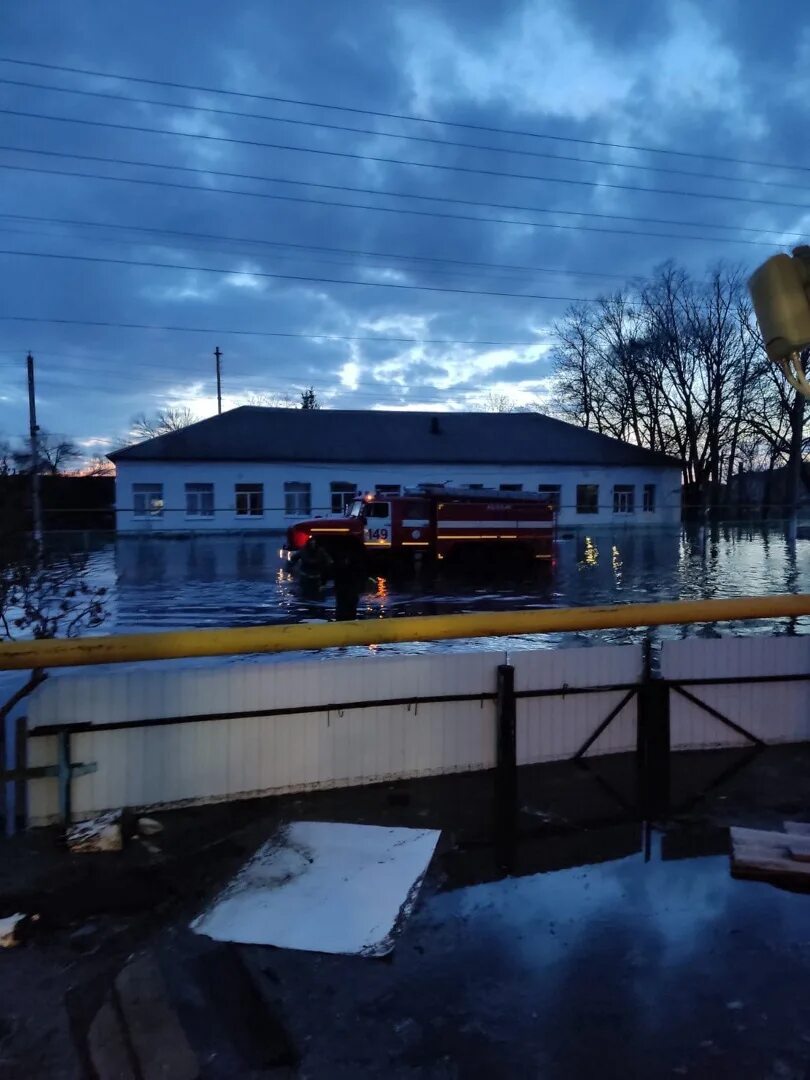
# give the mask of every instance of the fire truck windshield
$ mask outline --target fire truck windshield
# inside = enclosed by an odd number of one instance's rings
[[[364,503],[363,499],[357,499],[352,502],[348,512],[348,516],[355,518],[361,517],[363,513]]]

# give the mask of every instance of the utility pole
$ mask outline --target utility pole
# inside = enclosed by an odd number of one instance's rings
[[[31,489],[34,538],[37,544],[41,543],[42,535],[41,479],[39,468],[39,443],[38,436],[39,430],[36,418],[35,384],[34,375],[34,359],[30,351],[27,357],[27,370],[29,410],[30,455],[31,461]]]
[[[222,354],[218,345],[214,351],[216,366],[217,398],[217,406],[218,416],[222,411],[221,380],[221,360]]]

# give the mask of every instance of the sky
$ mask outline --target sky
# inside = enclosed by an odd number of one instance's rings
[[[524,405],[553,399],[550,353],[554,324],[573,300],[591,301],[673,258],[698,275],[721,260],[749,269],[810,233],[810,153],[800,139],[810,119],[810,28],[798,3],[661,3],[543,0],[352,0],[351,4],[247,0],[230,5],[208,0],[114,4],[97,0],[0,5],[0,440],[22,438],[28,426],[25,354],[35,355],[38,417],[42,429],[71,438],[90,456],[125,441],[135,413],[186,405],[202,418],[216,412],[214,348],[222,349],[223,408],[315,388],[324,408],[476,409],[498,394]]]

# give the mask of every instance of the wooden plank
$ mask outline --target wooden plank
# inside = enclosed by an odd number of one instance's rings
[[[199,1065],[174,1010],[168,1000],[165,985],[156,962],[151,954],[146,954],[129,962],[115,979],[115,988],[132,1047],[136,1055],[143,1080],[196,1080],[199,1075]]]
[[[788,838],[787,850],[793,860],[806,863],[810,862],[810,836],[797,834],[786,834]]]
[[[780,832],[731,827],[730,834],[732,851],[731,856],[733,872],[744,876],[804,879],[810,886],[810,862],[794,859],[790,852],[790,844],[801,846],[803,842],[807,845],[807,838]]]
[[[804,822],[784,821],[784,828],[785,832],[801,836],[810,836],[810,823]]]

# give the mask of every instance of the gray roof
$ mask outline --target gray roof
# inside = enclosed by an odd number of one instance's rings
[[[114,462],[139,461],[215,461],[264,462],[478,464],[537,465],[541,464],[679,466],[678,460],[536,413],[441,413],[390,411],[306,410],[243,406],[170,433],[122,449],[108,455]]]

